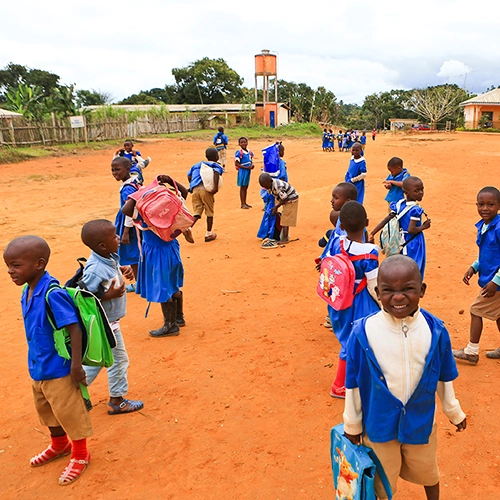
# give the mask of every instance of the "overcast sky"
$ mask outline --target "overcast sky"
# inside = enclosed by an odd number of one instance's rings
[[[222,58],[243,77],[245,86],[254,87],[254,55],[266,48],[278,54],[278,78],[315,87],[324,86],[344,102],[362,104],[366,95],[396,89],[409,89],[445,83],[455,83],[478,95],[491,85],[500,85],[500,34],[499,24],[500,4],[497,0],[476,2],[461,0],[332,0],[251,0],[247,2],[232,0],[84,0],[63,1],[55,0],[21,0],[17,2],[2,2],[2,26],[0,30],[0,68],[11,62],[57,73],[64,84],[75,83],[78,89],[97,89],[110,92],[115,101],[140,91],[175,83],[170,69],[185,66],[203,57]]]

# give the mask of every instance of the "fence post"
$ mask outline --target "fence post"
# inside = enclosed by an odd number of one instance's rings
[[[9,123],[11,131],[12,137],[12,143],[13,147],[16,147],[15,133],[15,129],[13,123],[13,118],[10,118]]]

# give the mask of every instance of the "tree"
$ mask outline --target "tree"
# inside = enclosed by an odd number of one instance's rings
[[[175,68],[171,70],[176,82],[176,101],[180,104],[212,104],[238,102],[243,96],[242,88],[243,80],[238,73],[229,67],[224,59],[210,59],[206,57],[183,68]]]
[[[103,105],[110,104],[112,100],[111,93],[99,90],[82,90],[77,90],[76,95],[78,102],[79,107],[84,106]]]
[[[21,83],[16,86],[16,88],[12,87],[5,93],[6,102],[4,108],[15,112],[20,113],[28,119],[35,120],[40,120],[43,118],[44,110],[42,103],[44,97],[42,89],[39,87],[34,87]]]
[[[420,116],[426,119],[430,123],[432,128],[435,128],[437,123],[444,118],[452,118],[457,119],[460,114],[459,103],[469,98],[467,92],[456,85],[451,85],[447,84],[442,86],[429,87],[425,89],[417,89],[410,92],[407,97],[402,103],[403,108],[416,113]]]

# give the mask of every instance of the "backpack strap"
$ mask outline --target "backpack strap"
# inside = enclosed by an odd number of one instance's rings
[[[345,250],[344,245],[344,241],[340,239],[340,246],[341,252],[351,260],[351,262],[363,260],[374,260],[378,261],[378,256],[370,253],[352,256]],[[367,279],[365,275],[357,286],[354,292],[354,296],[358,294],[367,286]]]
[[[375,465],[380,479],[388,496],[388,500],[392,500],[392,489],[389,481],[381,463],[379,459],[373,449],[366,447],[366,450],[369,456]]]

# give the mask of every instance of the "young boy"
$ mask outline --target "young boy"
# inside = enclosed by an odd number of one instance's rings
[[[206,158],[209,162],[200,162],[191,167],[187,174],[188,180],[190,183],[190,191],[192,195],[193,215],[195,219],[193,226],[201,217],[205,209],[206,217],[207,231],[205,237],[205,242],[213,241],[217,238],[217,234],[212,232],[213,226],[215,195],[218,191],[219,179],[223,173],[223,169],[218,162],[219,158],[218,151],[214,148],[207,148],[205,154]],[[213,189],[209,192],[205,187],[200,172],[202,164],[208,165],[213,171]]]
[[[235,166],[238,171],[237,180],[237,184],[240,188],[240,200],[242,209],[249,209],[253,207],[247,203],[247,195],[249,183],[250,181],[251,171],[254,167],[253,162],[254,155],[252,151],[248,149],[248,139],[245,137],[241,137],[238,142],[240,149],[235,152]]]
[[[439,473],[436,454],[436,435],[435,412],[437,391],[445,414],[460,432],[466,429],[466,418],[455,395],[452,381],[459,375],[452,355],[449,335],[442,321],[419,307],[419,301],[424,295],[426,288],[416,263],[408,256],[396,255],[388,258],[381,264],[375,291],[384,309],[355,322],[347,348],[346,398],[343,416],[345,435],[354,445],[362,442],[374,450],[381,462],[394,494],[396,490],[398,476],[408,481],[424,486],[427,499],[437,500],[439,496]],[[375,481],[376,496],[382,499],[388,497],[377,475]]]
[[[143,159],[139,151],[133,149],[133,143],[130,139],[123,142],[123,148],[115,152],[114,158],[121,157],[127,158],[130,162],[131,166],[130,171],[130,175],[135,176],[141,185],[144,183],[144,178],[142,172],[143,169],[146,168],[151,161],[151,158]]]
[[[143,409],[144,405],[142,401],[125,399],[128,389],[128,380],[127,376],[129,360],[120,326],[120,319],[124,317],[126,312],[126,305],[125,284],[123,278],[134,279],[134,275],[130,266],[120,266],[120,260],[117,252],[120,239],[116,232],[116,228],[111,221],[102,219],[87,222],[82,228],[81,237],[84,244],[91,249],[91,254],[85,266],[81,282],[85,283],[85,288],[99,298],[105,311],[116,339],[116,347],[112,349],[114,360],[113,365],[107,369],[110,399],[108,403],[108,414],[112,415],[133,412]],[[85,366],[88,386],[90,385],[103,368],[99,366]]]
[[[215,135],[213,139],[213,144],[218,153],[219,162],[222,166],[223,169],[225,169],[226,161],[226,155],[228,143],[228,136],[224,133],[224,129],[222,126],[218,126],[218,131]]]
[[[281,217],[281,228],[282,226],[281,238],[278,244],[285,244],[289,242],[289,227],[296,227],[297,221],[299,195],[295,190],[288,182],[278,179],[274,179],[267,173],[262,173],[259,178],[259,182],[262,188],[267,189],[269,193],[273,195],[277,203],[271,210],[271,214],[275,215],[280,207],[283,206],[283,211]]]
[[[50,249],[46,241],[37,236],[22,236],[11,241],[7,246],[3,255],[11,279],[18,286],[27,285],[23,290],[21,304],[28,345],[28,367],[33,383],[32,387],[35,405],[41,424],[49,428],[51,443],[45,450],[31,459],[30,463],[32,467],[38,467],[71,453],[71,458],[66,468],[59,478],[59,485],[67,485],[78,479],[90,463],[90,455],[87,450],[86,439],[93,434],[92,424],[81,393],[80,384],[87,385],[85,372],[82,366],[82,334],[73,302],[66,291],[56,287],[47,295],[57,329],[66,328],[70,335],[72,359],[68,361],[57,354],[54,341],[54,332],[47,315],[46,295],[50,287],[60,283],[45,270],[50,256]]]
[[[355,143],[352,147],[352,155],[345,177],[345,182],[350,182],[354,184],[357,189],[358,193],[357,201],[362,204],[363,204],[365,189],[365,184],[364,180],[366,176],[367,171],[365,158],[361,155],[362,151],[361,145],[359,143]]]
[[[479,191],[477,198],[477,209],[482,220],[476,224],[478,230],[476,242],[479,248],[479,257],[465,273],[463,280],[466,285],[470,285],[470,279],[474,274],[478,273],[478,283],[481,288],[480,293],[471,306],[470,340],[467,346],[463,349],[452,351],[455,358],[476,365],[479,359],[479,344],[483,327],[483,318],[496,322],[498,330],[500,331],[500,216],[498,212],[500,208],[500,192],[496,187],[488,186]],[[495,350],[486,353],[486,357],[493,359],[500,359],[500,347]]]
[[[387,164],[387,169],[389,170],[390,174],[383,183],[384,187],[389,190],[389,191],[385,198],[389,205],[404,198],[403,183],[404,179],[410,177],[410,173],[403,166],[403,160],[397,157],[392,157]]]

